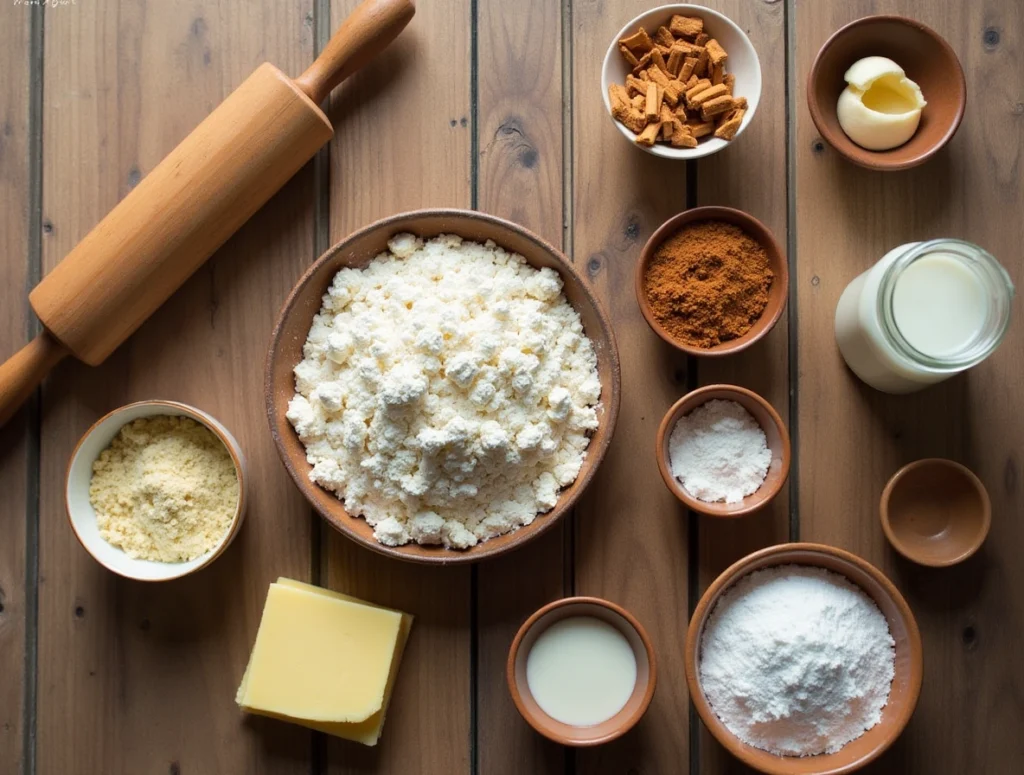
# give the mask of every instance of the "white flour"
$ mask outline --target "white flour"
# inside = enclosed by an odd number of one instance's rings
[[[295,368],[296,391],[286,414],[306,448],[311,480],[339,495],[349,512],[365,517],[379,542],[391,546],[414,542],[464,549],[527,524],[556,505],[561,489],[572,483],[581,469],[592,432],[598,427],[597,406],[601,392],[596,353],[579,316],[563,294],[561,277],[551,269],[534,269],[525,259],[490,242],[482,245],[446,234],[427,241],[400,233],[364,269],[344,268],[336,274],[306,340],[303,359]]]
[[[671,471],[693,497],[706,502],[736,503],[757,490],[763,482],[771,462],[771,455],[764,431],[748,411],[735,401],[712,399],[680,419],[671,432],[669,443]]]
[[[741,579],[723,595],[705,625],[700,648],[700,679],[709,704],[727,728],[748,744],[778,755],[799,756],[833,753],[879,723],[894,675],[894,642],[883,614],[865,593],[842,576],[822,569],[789,565],[757,571]]]

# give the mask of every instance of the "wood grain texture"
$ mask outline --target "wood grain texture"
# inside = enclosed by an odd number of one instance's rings
[[[562,33],[560,5],[546,0],[529,0],[518,4],[513,14],[503,0],[483,0],[477,4],[479,157],[478,162],[478,209],[513,220],[557,246],[562,244]],[[477,633],[476,688],[477,704],[477,771],[490,774],[564,773],[567,751],[534,732],[516,711],[507,687],[505,668],[512,639],[521,623],[539,607],[565,594],[563,564],[572,515],[565,516],[561,524],[541,538],[506,557],[480,565],[476,573]]]
[[[27,341],[29,308],[25,297],[31,258],[29,247],[29,103],[30,99],[29,8],[0,5],[0,203],[0,325],[0,357],[7,357]],[[26,522],[35,517],[29,513],[28,493],[30,440],[35,431],[30,425],[28,412],[22,411],[0,431],[0,478],[2,537],[0,541],[0,676],[0,772],[18,772],[23,757],[27,595],[26,576]]]
[[[582,266],[613,321],[622,364],[622,404],[614,439],[598,475],[576,507],[575,575],[577,593],[604,597],[629,609],[649,632],[659,659],[655,697],[644,719],[626,736],[601,748],[576,752],[576,772],[678,772],[687,766],[689,751],[689,705],[681,654],[688,618],[688,574],[687,513],[660,479],[654,456],[656,430],[666,410],[686,389],[685,359],[663,342],[649,328],[640,314],[633,287],[634,265],[647,238],[668,217],[686,208],[685,169],[631,147],[607,116],[600,91],[600,70],[606,50],[619,29],[637,13],[636,4],[622,0],[573,2],[572,13],[573,130],[572,135],[573,174],[572,250],[576,264]]]
[[[1019,668],[1019,644],[1024,636],[1024,568],[1018,559],[1023,538],[1021,474],[1024,419],[1019,410],[1020,386],[1024,377],[1024,333],[1017,319],[1005,343],[990,360],[966,374],[911,396],[890,397],[861,384],[845,367],[834,343],[832,323],[836,302],[847,283],[893,247],[909,241],[949,235],[978,243],[998,257],[1019,286],[1024,278],[1022,207],[1024,196],[1018,172],[1024,155],[1024,62],[1024,12],[1019,3],[991,2],[968,4],[857,0],[841,4],[800,4],[796,18],[798,69],[796,165],[799,345],[800,485],[801,537],[847,547],[883,568],[907,597],[922,629],[925,669],[924,686],[915,716],[896,746],[866,773],[1010,772],[1018,770],[1024,753],[1024,679]],[[806,110],[804,81],[818,47],[839,26],[869,13],[900,13],[919,19],[943,35],[958,53],[967,77],[969,104],[963,125],[946,150],[918,169],[892,174],[869,172],[846,163],[819,140]],[[878,498],[887,479],[902,463],[929,456],[949,456],[973,469],[987,486],[993,501],[993,527],[987,543],[971,561],[950,570],[927,570],[901,560],[886,543],[878,521]]]
[[[470,206],[470,0],[448,3],[419,3],[415,18],[386,54],[366,71],[358,73],[333,93],[329,115],[337,130],[331,146],[330,243],[334,243],[352,231],[386,215],[429,206]],[[416,617],[380,742],[374,749],[331,739],[327,747],[326,768],[328,772],[461,773],[470,772],[471,638],[470,568],[434,568],[396,562],[359,547],[325,526],[323,585],[409,612]],[[357,4],[355,0],[333,0],[329,13],[334,26]]]
[[[747,2],[743,0],[714,0],[707,5],[731,18],[748,34],[760,60],[763,81],[760,101],[753,122],[737,140],[724,150],[697,163],[697,205],[724,205],[744,210],[765,223],[785,252],[787,236],[786,121],[785,3]],[[727,566],[759,548],[786,541],[789,536],[789,487],[787,483],[769,506],[753,516],[737,519],[717,519],[691,514],[689,519],[698,519],[699,595]],[[698,359],[697,374],[699,384],[730,383],[749,388],[763,396],[777,410],[785,423],[789,424],[789,308],[767,337],[755,346],[730,358]],[[700,724],[700,771],[704,773],[750,772],[729,754]]]
[[[312,520],[279,463],[262,418],[262,366],[272,322],[287,291],[313,256],[312,176],[307,168],[99,369],[66,362],[45,385],[42,450],[38,750],[38,773],[240,772],[307,773],[311,738],[307,731],[270,720],[245,718],[235,706],[234,695],[252,645],[269,582],[281,575],[308,579]],[[45,269],[49,270],[118,200],[266,58],[293,74],[312,61],[312,4],[238,3],[225,0],[186,0],[131,4],[83,3],[46,12],[43,229]],[[209,568],[181,581],[150,585],[120,580],[101,568],[80,548],[67,524],[62,498],[65,463],[76,439],[102,412],[130,400],[157,397],[179,399],[213,413],[236,435],[248,457],[253,490],[246,524],[230,549]]]

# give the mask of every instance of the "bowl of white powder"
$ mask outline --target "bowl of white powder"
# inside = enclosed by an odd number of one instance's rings
[[[210,564],[227,549],[241,527],[246,511],[246,462],[239,443],[223,424],[206,412],[176,401],[145,400],[117,408],[100,419],[82,437],[69,460],[65,488],[66,508],[73,531],[84,548],[104,567],[126,578],[144,581],[167,581],[185,576]]]
[[[318,259],[288,297],[274,332],[266,369],[266,404],[272,434],[285,467],[306,498],[333,527],[369,549],[407,560],[443,564],[474,561],[502,553],[548,530],[573,504],[592,477],[611,439],[619,403],[619,364],[611,326],[592,291],[567,258],[544,241],[515,224],[474,211],[428,210],[391,216],[349,236]]]
[[[915,708],[922,684],[923,666],[920,634],[913,613],[895,586],[875,567],[853,554],[826,545],[795,543],[770,547],[746,556],[722,573],[704,593],[691,619],[685,645],[685,666],[690,696],[701,718],[716,739],[745,764],[770,775],[837,775],[858,770],[884,752],[902,732]]]
[[[788,477],[791,453],[788,431],[777,411],[762,397],[748,389],[731,385],[717,384],[703,387],[686,394],[670,408],[662,420],[656,438],[656,455],[661,475],[667,486],[689,509],[714,517],[737,517],[750,514],[767,505],[779,492]]]

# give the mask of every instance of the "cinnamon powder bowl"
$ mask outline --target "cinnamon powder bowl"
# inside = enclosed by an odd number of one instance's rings
[[[635,291],[642,314],[653,331],[667,343],[679,350],[693,356],[722,356],[742,351],[764,337],[779,320],[786,306],[789,282],[786,258],[770,230],[756,218],[742,211],[727,207],[707,206],[687,210],[671,218],[655,231],[640,253],[635,272]],[[669,238],[685,226],[706,221],[716,221],[736,225],[765,250],[773,277],[768,293],[767,303],[759,317],[747,331],[739,336],[709,347],[699,347],[674,337],[658,320],[645,289],[645,282],[650,265],[658,248]]]

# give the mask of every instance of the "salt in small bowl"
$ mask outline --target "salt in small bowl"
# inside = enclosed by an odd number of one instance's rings
[[[661,475],[668,489],[691,510],[713,517],[739,517],[753,513],[767,505],[778,493],[787,479],[790,465],[791,451],[789,434],[778,412],[762,397],[748,389],[726,384],[717,384],[700,388],[685,395],[668,410],[660,424],[656,438],[656,457]],[[763,429],[772,458],[764,481],[758,489],[737,503],[707,502],[692,496],[672,473],[670,450],[670,439],[673,428],[680,419],[713,398],[734,401],[744,407]]]

